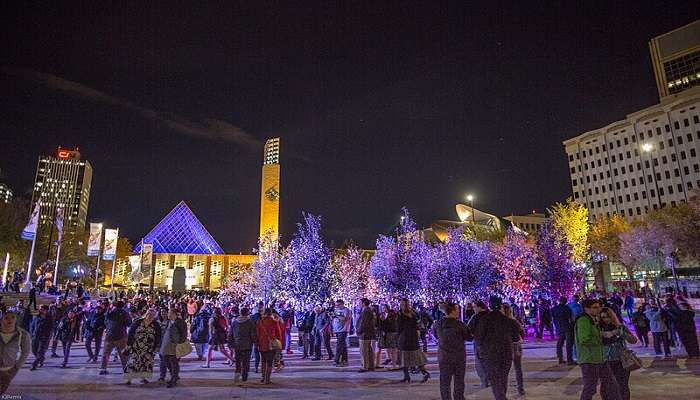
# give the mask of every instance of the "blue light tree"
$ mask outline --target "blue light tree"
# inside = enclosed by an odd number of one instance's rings
[[[271,233],[267,233],[260,237],[257,252],[258,256],[252,266],[252,277],[247,278],[244,283],[249,286],[254,299],[263,301],[266,305],[276,300],[287,298],[287,294],[286,289],[288,285],[284,269],[283,256],[279,243],[279,237]]]
[[[321,236],[321,217],[302,212],[303,222],[298,224],[298,230],[287,248],[285,256],[286,269],[289,279],[289,295],[303,306],[310,304],[322,304],[330,299],[333,280],[332,271],[329,267],[330,253]]]
[[[534,246],[526,242],[524,234],[509,229],[502,244],[494,249],[494,255],[500,276],[499,290],[507,297],[512,297],[521,303],[529,301],[538,284],[538,279],[540,266]]]
[[[538,234],[537,241],[537,247],[539,266],[538,287],[542,293],[541,294],[555,300],[562,296],[569,297],[575,293],[581,288],[583,281],[583,271],[575,265],[572,259],[572,250],[570,245],[566,241],[565,236],[558,231],[549,223],[542,226]]]

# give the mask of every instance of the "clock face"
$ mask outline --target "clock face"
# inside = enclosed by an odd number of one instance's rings
[[[274,187],[270,187],[265,193],[267,199],[271,201],[276,201],[279,197],[279,193]]]

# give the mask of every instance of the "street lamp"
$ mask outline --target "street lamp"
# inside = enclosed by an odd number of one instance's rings
[[[649,154],[649,159],[651,164],[652,170],[652,175],[655,188],[656,188],[657,200],[659,208],[661,208],[661,195],[659,191],[658,182],[656,176],[654,160],[651,154],[654,149],[653,144],[649,143],[644,143],[641,147],[642,151]]]
[[[473,206],[474,197],[472,194],[468,194],[466,197],[466,201],[467,200],[469,204],[471,209],[472,222],[473,224],[475,223],[474,204]]]

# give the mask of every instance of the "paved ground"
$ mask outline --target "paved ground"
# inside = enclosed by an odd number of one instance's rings
[[[130,398],[135,399],[285,399],[301,399],[305,400],[347,398],[355,400],[366,399],[439,399],[437,367],[434,348],[430,348],[428,368],[433,377],[427,384],[413,383],[409,385],[399,383],[401,372],[382,371],[358,374],[359,357],[356,349],[350,349],[350,367],[338,369],[331,366],[329,361],[316,361],[300,360],[298,354],[287,359],[287,366],[283,372],[273,374],[271,387],[258,384],[259,375],[253,374],[246,387],[234,387],[232,382],[233,370],[217,358],[209,370],[201,369],[196,357],[191,355],[182,361],[181,383],[177,388],[168,389],[155,383],[125,386],[117,363],[113,363],[108,376],[99,376],[97,366],[83,362],[87,359],[83,343],[77,343],[74,347],[69,368],[59,369],[60,359],[49,359],[43,369],[32,372],[27,369],[21,370],[3,399],[89,399],[93,400]],[[648,349],[636,349],[644,361],[645,368],[631,373],[632,399],[700,399],[700,361],[686,362],[682,350],[675,349],[673,354],[682,357],[669,359],[655,358]],[[581,389],[580,368],[557,365],[552,341],[537,342],[531,341],[525,344],[524,364],[526,395],[521,397],[515,394],[514,377],[511,371],[510,397],[514,399],[577,399]],[[479,389],[471,352],[468,357],[467,399],[492,399],[490,391]]]

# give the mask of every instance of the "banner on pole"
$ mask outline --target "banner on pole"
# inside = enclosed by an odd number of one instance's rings
[[[61,246],[60,245],[62,240],[63,230],[63,209],[59,207],[59,208],[56,209],[55,224],[57,231],[57,245]]]
[[[128,257],[129,264],[132,272],[135,271],[140,270],[141,266],[141,262],[140,257],[139,255],[133,255]]]
[[[101,243],[102,235],[102,224],[98,223],[90,223],[90,232],[88,241],[87,256],[98,256],[100,252]]]
[[[34,240],[37,230],[40,211],[41,207],[41,204],[38,200],[31,215],[28,223],[23,230],[21,234],[21,238],[25,240]]]
[[[152,265],[153,249],[153,244],[143,244],[142,249],[143,252],[142,255],[141,265],[144,267],[151,267]]]
[[[118,236],[118,229],[105,229],[105,238],[103,256],[102,258],[105,260],[112,260],[116,257],[116,253]]]

